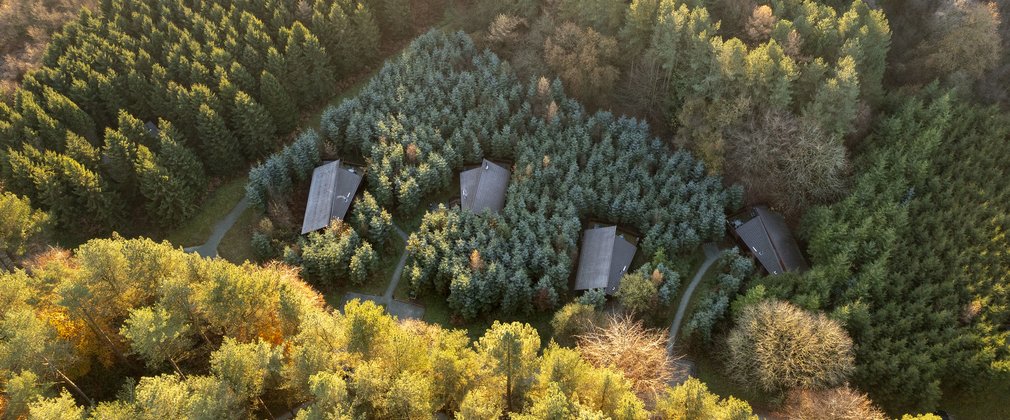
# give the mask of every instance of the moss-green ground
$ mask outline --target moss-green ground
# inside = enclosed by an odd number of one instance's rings
[[[214,226],[230,212],[245,194],[245,188],[248,178],[244,176],[226,182],[211,192],[205,200],[195,215],[175,229],[166,234],[164,239],[178,246],[187,247],[200,245],[207,241]]]

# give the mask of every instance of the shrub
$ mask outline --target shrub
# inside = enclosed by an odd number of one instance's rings
[[[581,303],[573,302],[561,307],[554,315],[551,321],[551,325],[553,332],[553,338],[559,344],[565,346],[571,346],[575,344],[575,338],[593,329],[598,318],[598,314],[593,306]]]

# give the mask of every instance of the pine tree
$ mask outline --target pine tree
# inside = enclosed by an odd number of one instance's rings
[[[264,106],[272,117],[277,131],[276,134],[281,135],[287,134],[295,128],[299,116],[298,111],[290,97],[282,85],[273,74],[265,71],[261,74],[260,83],[260,97]]]
[[[203,160],[209,174],[217,176],[230,175],[241,169],[242,165],[241,151],[237,139],[227,128],[223,119],[212,109],[206,104],[201,104],[199,110],[197,125],[197,131],[202,144]]]
[[[331,92],[335,84],[335,78],[329,63],[329,59],[324,49],[317,38],[300,22],[295,22],[290,29],[281,30],[281,37],[284,41],[284,60],[286,64],[286,75],[292,86],[294,94],[300,107],[304,107],[319,102]]]
[[[415,211],[420,202],[421,194],[419,186],[414,178],[410,177],[401,182],[397,193],[397,200],[399,204],[399,210],[405,214],[409,214]]]
[[[280,367],[281,347],[275,347],[261,339],[257,342],[243,343],[226,336],[220,348],[211,355],[210,364],[213,373],[231,386],[237,393],[240,399],[249,400],[257,400],[262,404],[258,397],[265,391],[269,379],[278,373]]]
[[[138,187],[134,165],[137,154],[137,143],[133,141],[121,131],[107,128],[105,134],[105,145],[102,152],[105,171],[119,193],[126,199],[131,202],[137,198]]]
[[[540,338],[535,329],[528,325],[514,322],[505,325],[496,320],[491,327],[479,340],[476,345],[478,352],[491,360],[493,373],[504,378],[505,386],[504,396],[509,412],[520,406],[533,379],[538,360],[536,356],[540,346]]]
[[[374,271],[376,262],[378,262],[377,257],[371,246],[368,242],[362,242],[355,251],[349,262],[352,283],[359,285],[364,284],[367,280],[370,274]]]
[[[846,135],[852,130],[854,121],[858,110],[859,82],[855,60],[849,55],[839,60],[835,72],[835,76],[828,80],[818,88],[816,95],[805,111],[805,115],[819,122],[824,131],[839,137]]]
[[[245,156],[247,161],[254,161],[271,152],[276,143],[276,129],[270,115],[265,108],[244,92],[240,91],[235,96],[233,111],[233,125],[236,129]]]
[[[173,226],[186,219],[196,210],[196,197],[187,186],[184,178],[175,176],[163,167],[157,164],[157,160],[147,147],[142,146],[138,147],[135,165],[140,191],[146,199],[146,209],[149,217],[158,225],[168,227]]]
[[[0,268],[13,271],[17,262],[34,247],[41,245],[44,234],[50,224],[50,217],[46,213],[32,208],[30,200],[5,191],[0,191],[0,254]]]
[[[193,342],[190,336],[190,327],[180,315],[169,312],[166,308],[159,306],[133,309],[125,321],[121,333],[130,343],[132,352],[143,357],[149,366],[155,370],[169,362],[181,378],[186,376],[176,364],[192,346]]]
[[[181,180],[188,190],[184,195],[194,202],[198,202],[204,196],[207,186],[207,181],[204,168],[199,159],[192,151],[184,146],[181,140],[181,133],[176,130],[172,124],[165,120],[159,120],[159,151],[156,157],[158,165],[166,169],[173,178]]]
[[[373,62],[378,55],[380,44],[380,35],[379,28],[371,12],[362,3],[357,3],[350,15],[350,19],[351,36],[345,39],[350,45],[347,49],[348,57],[356,57],[356,67],[348,70],[359,70]]]
[[[625,54],[630,57],[634,57],[638,56],[648,47],[652,37],[652,32],[656,22],[659,0],[633,0],[629,6],[626,13],[624,25],[619,33],[619,38],[621,42],[621,47]]]

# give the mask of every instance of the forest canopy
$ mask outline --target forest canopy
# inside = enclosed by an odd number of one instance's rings
[[[684,150],[674,150],[650,134],[644,122],[603,112],[588,114],[579,103],[565,96],[560,83],[540,78],[521,84],[511,70],[492,53],[478,51],[467,35],[431,32],[417,39],[399,59],[389,62],[358,96],[324,112],[323,143],[368,160],[367,188],[380,204],[404,212],[415,211],[420,198],[447,187],[458,169],[486,158],[511,162],[512,175],[502,214],[460,214],[456,209],[438,209],[425,214],[420,230],[408,240],[409,259],[406,271],[414,293],[430,291],[448,295],[450,307],[468,318],[497,309],[509,313],[529,311],[535,299],[542,309],[556,307],[566,293],[584,220],[595,219],[628,225],[640,231],[640,248],[646,256],[660,250],[674,255],[697,247],[701,242],[722,238],[726,211],[739,205],[739,191],[723,187],[720,178],[707,175],[704,165]],[[490,263],[480,268],[471,264],[468,259],[475,252]]]
[[[170,227],[192,215],[207,191],[207,177],[232,176],[278,148],[281,139],[295,128],[301,110],[309,109],[328,98],[337,81],[368,66],[376,57],[381,37],[401,34],[380,32],[379,23],[402,27],[405,2],[379,0],[362,3],[339,0],[320,0],[315,2],[202,0],[198,1],[134,1],[106,0],[94,12],[84,9],[79,17],[54,34],[41,60],[42,67],[26,73],[10,104],[0,102],[0,157],[8,190],[27,197],[52,215],[61,230],[80,230],[86,235],[139,227],[122,221],[138,219],[148,224]]]
[[[547,344],[529,324],[496,322],[474,343],[463,332],[417,321],[398,322],[372,302],[350,301],[340,313],[323,305],[322,297],[299,279],[295,270],[282,266],[234,265],[219,259],[205,259],[154,241],[114,239],[91,240],[73,252],[55,250],[39,257],[24,271],[0,274],[3,309],[0,319],[0,371],[8,386],[0,399],[8,415],[35,418],[131,418],[155,416],[178,418],[235,418],[263,415],[301,405],[297,418],[429,418],[438,410],[470,418],[496,418],[510,413],[519,418],[541,419],[548,413],[561,413],[559,418],[584,416],[642,420],[651,416],[678,417],[690,413],[752,419],[750,405],[737,399],[722,400],[695,379],[673,388],[664,384],[654,393],[641,393],[633,376],[627,376],[618,368],[594,365],[579,349]]]

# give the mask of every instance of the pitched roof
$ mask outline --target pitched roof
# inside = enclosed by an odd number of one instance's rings
[[[622,236],[618,235],[616,226],[608,226],[584,230],[574,290],[584,290],[600,288],[604,288],[607,294],[612,295],[618,291],[621,278],[629,268],[637,248]]]
[[[340,160],[324,164],[314,169],[301,233],[303,234],[324,228],[329,225],[331,219],[343,219],[346,215],[354,195],[361,182],[361,176],[340,166]]]
[[[484,158],[480,167],[460,172],[461,207],[475,212],[480,212],[486,209],[496,213],[504,207],[506,193],[510,175],[509,170]]]
[[[808,268],[805,260],[783,217],[763,206],[754,206],[752,210],[753,218],[735,228],[736,232],[769,274],[780,274],[786,272],[793,272],[804,271]]]
[[[156,137],[159,135],[159,130],[157,126],[154,122],[150,121],[146,121],[144,125],[150,135]]]

